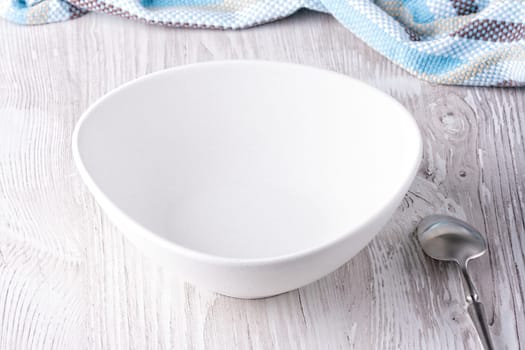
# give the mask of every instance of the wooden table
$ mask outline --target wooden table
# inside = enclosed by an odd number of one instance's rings
[[[486,233],[491,252],[470,266],[487,308],[490,327],[499,349],[525,349],[525,91],[521,89],[495,89],[436,86],[421,82],[376,53],[327,15],[302,12],[290,18],[249,30],[225,31],[167,29],[94,14],[70,22],[36,27],[21,27],[0,20],[0,297],[0,349],[416,349],[477,349],[481,345],[466,311],[461,282],[455,266],[433,262],[423,255],[412,231],[421,217],[433,213],[446,213],[465,219]],[[73,128],[83,110],[108,91],[131,79],[166,68],[193,62],[233,58],[260,59],[297,62],[341,72],[377,87],[399,100],[415,115],[424,136],[424,158],[416,180],[390,223],[360,254],[331,275],[299,290],[264,300],[238,300],[206,292],[177,280],[143,256],[117,230],[92,199],[74,167],[70,145]]]

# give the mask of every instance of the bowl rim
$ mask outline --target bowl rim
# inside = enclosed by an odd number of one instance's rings
[[[119,228],[123,227],[117,222],[124,222],[126,227],[133,227],[133,232],[143,239],[148,240],[160,247],[189,259],[221,266],[256,266],[273,265],[303,258],[320,252],[338,244],[364,228],[381,216],[388,205],[397,197],[405,194],[408,188],[414,180],[422,159],[423,147],[421,133],[416,121],[409,111],[398,101],[381,90],[352,77],[330,70],[308,65],[279,61],[234,59],[236,60],[222,60],[193,63],[160,70],[134,79],[116,87],[99,98],[84,111],[75,126],[72,136],[72,150],[74,162],[82,179],[91,193],[110,220],[116,225],[124,236],[128,237],[131,233]],[[280,255],[256,258],[242,258],[222,256],[193,249],[167,239],[155,233],[133,219],[116,205],[96,184],[83,162],[79,147],[79,134],[82,126],[97,107],[115,95],[128,88],[138,83],[150,80],[162,75],[202,67],[233,65],[238,65],[273,66],[278,65],[292,68],[316,71],[346,79],[367,89],[371,89],[393,103],[398,105],[404,113],[397,117],[404,118],[414,130],[415,140],[418,146],[417,154],[410,170],[410,174],[402,185],[376,210],[374,214],[365,219],[351,230],[321,244],[298,251]],[[376,233],[370,237],[369,241],[377,234]],[[118,220],[113,218],[118,216]]]

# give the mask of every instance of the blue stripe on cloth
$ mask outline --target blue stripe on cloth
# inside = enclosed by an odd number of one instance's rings
[[[434,21],[434,16],[429,9],[427,5],[425,0],[404,0],[403,3],[404,5],[412,15],[414,22],[419,23],[429,23]]]
[[[11,5],[7,10],[7,15],[9,19],[10,20],[16,23],[22,24],[27,22],[27,15],[28,7],[25,2],[24,0],[12,0],[10,1]]]
[[[176,6],[181,7],[192,6],[206,6],[223,3],[223,0],[139,0],[140,4],[146,8],[153,7],[167,7]]]

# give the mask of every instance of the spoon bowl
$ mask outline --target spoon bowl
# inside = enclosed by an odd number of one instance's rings
[[[423,219],[419,225],[417,233],[422,247],[426,254],[437,260],[450,261],[455,261],[460,264],[481,256],[487,251],[487,245],[483,237],[480,232],[465,222],[449,216],[439,215],[432,215]]]

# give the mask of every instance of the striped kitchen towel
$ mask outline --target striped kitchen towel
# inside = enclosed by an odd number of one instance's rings
[[[116,15],[126,18],[164,26],[221,29],[240,29],[272,21],[289,15],[301,8],[305,8],[330,13],[346,27],[376,50],[414,75],[431,82],[445,84],[495,86],[525,86],[525,1],[521,0],[276,0],[0,0],[0,15],[14,22],[25,24],[40,24],[61,21],[78,17],[90,11]]]

